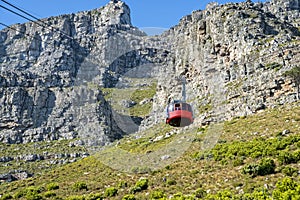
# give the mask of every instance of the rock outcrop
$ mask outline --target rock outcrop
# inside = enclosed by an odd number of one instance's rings
[[[120,124],[120,115],[116,114],[102,92],[102,88],[114,88],[121,79],[123,75],[141,66],[151,66],[158,81],[157,93],[153,100],[153,107],[150,116],[146,117],[139,128],[143,129],[164,119],[164,108],[169,98],[180,98],[181,83],[177,78],[183,75],[187,78],[187,86],[188,100],[194,107],[197,125],[228,119],[235,116],[249,115],[263,109],[297,100],[292,81],[282,76],[283,72],[297,65],[300,57],[299,44],[299,0],[274,1],[264,3],[254,3],[250,1],[220,5],[216,3],[208,4],[204,11],[196,11],[181,19],[178,25],[158,36],[150,37],[131,24],[129,7],[121,1],[110,1],[105,7],[89,11],[49,18],[40,20],[43,26],[31,22],[17,25],[0,31],[0,143],[22,143],[49,140],[83,138],[87,145],[105,145],[127,133]],[[146,69],[144,76],[148,73]]]

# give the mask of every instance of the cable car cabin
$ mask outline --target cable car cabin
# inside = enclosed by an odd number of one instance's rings
[[[169,104],[166,109],[167,114],[166,123],[167,124],[168,124],[175,127],[182,127],[187,126],[193,123],[193,113],[191,105],[185,102],[179,101],[174,101],[174,102]]]

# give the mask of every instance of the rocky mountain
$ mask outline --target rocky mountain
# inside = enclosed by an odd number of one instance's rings
[[[164,110],[169,98],[181,98],[181,75],[187,78],[187,92],[188,100],[193,106],[196,118],[194,126],[217,122],[237,116],[250,115],[261,110],[296,101],[295,82],[283,76],[284,72],[298,65],[300,58],[299,41],[300,31],[299,18],[300,6],[298,0],[274,0],[264,3],[254,3],[248,0],[241,3],[232,3],[221,5],[214,3],[208,4],[205,10],[198,10],[180,20],[179,24],[158,36],[148,36],[130,23],[130,8],[123,1],[111,1],[104,7],[93,10],[43,19],[37,22],[30,22],[23,24],[17,24],[0,31],[0,142],[10,144],[52,140],[81,138],[83,143],[90,145],[104,145],[125,135],[139,130],[143,130],[164,120]],[[156,93],[153,98],[143,99],[133,103],[124,95],[123,107],[128,107],[150,103],[152,107],[151,112],[142,116],[125,114],[119,111],[125,108],[117,108],[105,96],[115,94],[110,98],[114,100],[134,84],[136,90],[149,86],[152,79],[156,80]],[[108,94],[107,90],[115,92]]]

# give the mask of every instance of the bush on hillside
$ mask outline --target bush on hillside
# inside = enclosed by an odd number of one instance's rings
[[[13,199],[13,196],[9,194],[4,194],[0,199],[0,200],[4,200]]]
[[[195,197],[200,198],[204,198],[205,197],[207,193],[206,192],[203,188],[198,188],[194,193]]]
[[[128,194],[124,196],[123,196],[122,200],[136,200],[135,196],[132,194]]]
[[[275,171],[276,166],[274,160],[267,158],[266,159],[262,159],[259,164],[254,163],[248,164],[242,168],[242,173],[244,174],[248,174],[252,176],[253,177],[260,175],[262,176],[274,173]]]
[[[150,198],[151,199],[161,199],[165,198],[166,195],[165,194],[162,190],[157,190],[152,192],[151,191]]]
[[[47,184],[46,188],[49,192],[51,190],[55,190],[59,189],[59,185],[56,183],[50,183],[48,184]]]
[[[73,190],[75,191],[88,190],[87,184],[84,182],[77,182],[73,184]]]
[[[146,190],[148,187],[148,179],[143,179],[145,178],[138,180],[135,185],[131,190],[131,194],[132,192],[133,194],[139,192],[143,190]]]
[[[105,197],[112,197],[117,195],[118,190],[114,187],[108,187],[110,188],[106,188],[105,192],[104,196],[105,194]]]
[[[281,181],[278,181],[276,185],[276,189],[273,192],[273,198],[274,200],[289,199],[300,199],[300,184],[290,178],[285,178]]]
[[[287,176],[297,176],[298,172],[298,169],[288,166],[285,166],[282,170],[281,168],[281,172]]]

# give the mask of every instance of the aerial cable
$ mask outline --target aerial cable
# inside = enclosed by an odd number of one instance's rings
[[[42,27],[51,31],[53,31],[53,26],[52,28],[51,26],[52,29],[49,29],[46,25],[39,23],[40,22],[41,22],[38,18],[38,23],[37,21],[33,21],[33,20],[25,16],[10,9],[4,6],[0,5],[0,7],[12,13],[21,17],[34,23],[40,26],[42,26]],[[65,33],[61,31],[56,28],[55,29],[57,30],[62,34],[68,38],[70,39],[74,39],[75,38],[71,37]],[[1,0],[1,1],[5,2],[2,0]],[[22,9],[17,9],[20,10]],[[34,19],[36,19],[35,17]]]
[[[7,25],[1,22],[0,21],[0,25],[1,25],[7,28],[23,34],[33,39],[39,40],[39,41],[47,43],[52,45],[52,44],[46,41],[41,40],[43,39],[38,38],[35,36],[28,34],[28,33],[17,30],[17,29]]]
[[[38,18],[26,11],[25,11],[22,9],[4,0],[1,0],[1,1],[14,8],[29,16],[38,21],[44,24],[45,26],[42,27],[48,26],[49,25],[45,23]],[[64,35],[66,35],[68,37],[74,39],[68,35],[64,32],[59,30],[58,28],[52,27],[50,28],[55,28],[55,29]],[[35,21],[30,20],[30,21],[34,22]]]
[[[23,34],[30,38],[41,41],[42,42],[44,42],[50,45],[54,45],[53,44],[46,41],[43,41],[42,39],[32,35],[28,34],[25,32],[20,31],[15,28],[12,27],[5,24],[1,22],[0,21],[0,25],[1,25],[7,28]],[[18,53],[25,53],[23,52],[16,52],[12,54],[0,54],[0,56],[3,56],[14,55]]]
[[[8,8],[1,5],[0,6],[0,7],[10,12],[19,16],[32,22],[33,22],[33,20],[29,18],[14,11]]]
[[[16,9],[29,16],[39,21],[41,20],[27,12],[16,6],[4,0],[1,0],[1,1],[10,6]]]

